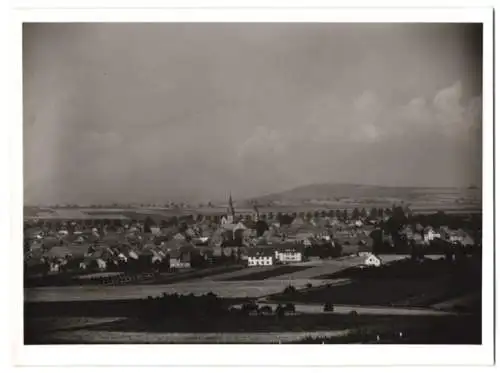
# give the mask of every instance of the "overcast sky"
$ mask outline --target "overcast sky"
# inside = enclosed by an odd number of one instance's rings
[[[255,196],[316,182],[359,183],[398,186],[464,186],[481,183],[481,25],[384,24],[24,24],[24,181],[25,203],[163,202],[169,199],[224,199],[230,189],[236,198]]]

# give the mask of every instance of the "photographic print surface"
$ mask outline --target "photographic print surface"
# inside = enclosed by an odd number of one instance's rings
[[[482,204],[482,24],[372,23],[24,23],[23,28],[24,286],[24,344],[42,344],[211,343],[276,344],[481,344]]]

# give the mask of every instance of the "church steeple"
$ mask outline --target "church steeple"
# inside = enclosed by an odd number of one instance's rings
[[[228,218],[230,215],[233,219],[234,218],[235,212],[233,204],[232,196],[230,192],[228,204]]]

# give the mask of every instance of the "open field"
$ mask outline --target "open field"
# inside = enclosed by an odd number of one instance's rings
[[[433,213],[441,210],[451,214],[468,213],[481,213],[481,189],[447,188],[391,187],[349,184],[314,184],[298,187],[290,190],[254,198],[260,204],[259,209],[262,213],[288,213],[305,211],[346,209],[350,211],[356,208],[389,208],[395,203],[403,203],[410,204],[413,211],[421,213]],[[158,221],[175,216],[198,215],[224,215],[228,206],[224,202],[218,203],[213,202],[214,206],[168,207],[150,206],[106,207],[70,207],[44,208],[25,206],[24,217],[34,217],[39,214],[45,218],[57,211],[56,218],[69,218],[81,216],[98,219],[100,215],[121,215],[133,219],[144,219],[149,215],[153,220]],[[236,200],[236,214],[247,215],[253,213],[252,204],[245,200]]]
[[[29,328],[33,326],[37,328],[37,332],[43,333],[47,333],[56,331],[80,329],[91,327],[96,325],[115,322],[124,318],[118,317],[93,317],[77,316],[73,317],[63,316],[57,316],[57,314],[52,317],[31,317],[27,319],[25,327]]]
[[[302,288],[308,283],[318,286],[326,283],[329,281],[302,279],[295,279],[290,281],[278,280],[248,281],[222,281],[224,282],[202,280],[204,281],[178,283],[169,285],[135,285],[119,286],[115,287],[111,286],[81,286],[50,287],[30,288],[24,289],[24,296],[25,302],[43,302],[91,300],[108,299],[140,299],[150,296],[156,296],[160,295],[164,292],[171,293],[202,295],[211,291],[220,297],[229,298],[249,297],[252,298],[262,297],[270,294],[282,292],[284,288],[290,284],[298,288]]]
[[[319,338],[331,338],[345,335],[348,331],[330,331],[285,332],[237,333],[173,333],[139,332],[105,331],[85,330],[79,330],[68,332],[56,332],[49,336],[45,340],[38,341],[34,344],[147,344],[246,344],[250,343],[255,344],[271,344],[296,342],[308,337]]]
[[[282,275],[274,277],[274,279],[286,279],[290,278],[295,279],[328,279],[330,275],[341,273],[345,270],[363,264],[366,258],[355,256],[351,256],[328,260],[323,260],[316,262],[305,262],[305,267],[311,267],[300,271],[295,272],[289,275]],[[381,260],[385,263],[395,262],[405,258],[405,256],[399,255],[380,255]],[[342,276],[335,276],[331,278],[342,278]]]
[[[269,299],[273,301],[323,304],[327,302],[338,304],[372,305],[389,306],[394,303],[417,297],[430,292],[435,296],[438,293],[445,293],[449,286],[446,278],[439,281],[435,279],[426,280],[420,279],[416,281],[406,280],[394,280],[396,279],[382,280],[372,279],[368,281],[353,281],[335,286],[314,288],[288,295],[282,294],[271,296]]]
[[[436,309],[443,310],[455,309],[458,307],[465,309],[480,309],[481,299],[481,293],[475,293],[471,294],[468,294],[437,303],[431,306]]]
[[[234,316],[215,319],[209,323],[202,319],[190,320],[179,318],[170,318],[153,323],[134,318],[122,318],[115,320],[92,318],[92,323],[76,323],[73,328],[59,329],[46,329],[44,333],[40,333],[39,324],[50,324],[50,319],[44,318],[33,319],[25,337],[26,344],[62,343],[226,343],[288,343],[309,337],[313,338],[338,337],[346,336],[349,332],[366,331],[393,333],[404,330],[406,335],[410,329],[428,330],[430,333],[436,326],[445,325],[454,327],[477,321],[474,316],[461,315],[401,314],[388,315],[369,313],[354,316],[338,313],[317,315],[297,314],[280,318],[274,315],[266,316]],[[348,343],[359,343],[360,339],[352,338]],[[480,343],[480,336],[478,341],[470,339],[468,343]],[[70,325],[72,323],[64,320],[62,324]],[[443,343],[453,343],[446,339]]]
[[[196,281],[207,278],[211,278],[211,276],[226,275],[230,275],[234,273],[237,273],[244,267],[240,265],[232,265],[230,266],[223,266],[210,268],[200,269],[191,269],[181,273],[173,273],[161,274],[155,278],[149,283],[152,285],[171,284],[188,281]]]
[[[293,279],[313,279],[323,274],[328,274],[336,272],[348,267],[359,264],[363,263],[364,259],[359,257],[355,257],[345,261],[330,261],[321,265],[311,266],[308,268],[304,266],[302,270],[289,274],[280,275],[274,278],[280,280]]]
[[[240,271],[230,273],[226,273],[211,275],[205,277],[206,280],[215,281],[225,281],[230,279],[236,276],[245,276],[250,275],[257,274],[261,272],[265,272],[269,270],[269,267],[261,267],[255,266],[257,267],[248,267],[238,270]]]
[[[282,265],[283,266],[272,267],[268,267],[266,271],[262,271],[251,273],[241,275],[236,273],[234,277],[227,278],[222,281],[258,281],[268,279],[275,277],[291,276],[294,272],[301,271],[307,267],[300,266]]]

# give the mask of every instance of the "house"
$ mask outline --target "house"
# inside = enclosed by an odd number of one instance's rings
[[[380,267],[382,263],[380,258],[373,254],[371,254],[366,259],[365,258],[364,265],[372,267]]]
[[[358,252],[358,256],[363,257],[369,258],[369,257],[373,255],[371,249],[372,248],[364,247],[359,247]]]
[[[82,269],[98,269],[102,271],[106,270],[107,266],[107,263],[101,258],[91,257],[87,257],[81,262],[80,263],[79,268]]]
[[[173,239],[171,240],[163,243],[161,247],[167,251],[167,252],[172,251],[178,250],[187,242],[184,240]]]
[[[306,225],[305,221],[302,218],[298,216],[291,222],[290,226],[293,227],[302,227]]]
[[[161,229],[158,227],[150,227],[151,233],[154,235],[160,235],[161,233]]]
[[[187,238],[182,234],[180,233],[176,233],[173,237],[174,240],[183,241]]]
[[[169,263],[171,268],[191,268],[191,253],[188,251],[183,251],[179,250],[170,253],[170,259]]]
[[[64,246],[54,246],[45,253],[45,256],[49,258],[55,259],[60,258],[64,258],[72,255],[71,251],[68,247]]]
[[[462,230],[451,230],[449,233],[449,241],[452,243],[462,243],[466,235]]]
[[[271,247],[267,247],[257,246],[258,247],[249,248],[247,254],[248,266],[272,266],[275,262],[275,258],[274,251]]]
[[[287,249],[288,250],[278,251],[275,252],[275,256],[276,260],[282,263],[302,262],[303,260],[303,255],[302,251],[299,251],[292,249],[291,250]]]
[[[137,260],[139,259],[139,257],[135,250],[130,250],[128,253],[129,258],[131,258]]]
[[[302,262],[303,260],[304,245],[300,244],[290,243],[281,243],[283,244],[274,245],[275,260],[279,262],[284,263]]]
[[[312,247],[313,242],[308,238],[305,238],[302,242],[305,247]]]
[[[248,229],[243,222],[239,221],[241,222],[239,222],[234,226],[233,230],[234,232],[240,230],[246,231]]]
[[[185,231],[185,235],[188,237],[192,237],[191,238],[198,236],[198,233],[191,227],[190,227]]]
[[[363,226],[363,222],[362,221],[358,219],[359,220],[354,221],[354,226],[359,228]]]
[[[85,237],[81,235],[80,235],[72,242],[76,244],[81,244],[85,242]]]
[[[198,246],[209,246],[207,245],[211,242],[210,241],[209,237],[201,236],[203,237],[199,237],[193,238],[191,242],[195,245]]]
[[[441,238],[441,234],[440,233],[435,231],[432,227],[429,226],[424,229],[424,241],[428,242],[433,240],[437,238]]]

